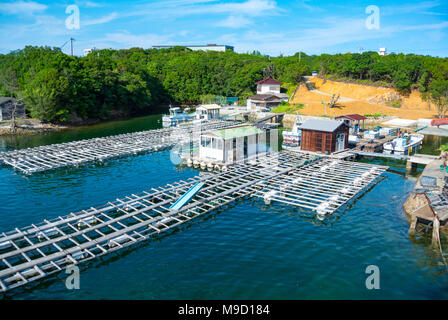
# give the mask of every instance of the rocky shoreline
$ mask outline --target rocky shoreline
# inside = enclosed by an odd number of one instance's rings
[[[52,132],[65,130],[69,128],[68,126],[57,125],[51,124],[44,124],[39,122],[33,121],[28,122],[30,123],[24,124],[17,124],[15,132],[10,124],[0,126],[0,136],[17,135],[30,135],[43,133],[48,132]]]
[[[403,205],[404,210],[406,213],[410,222],[409,234],[414,235],[420,229],[419,224],[425,228],[432,228],[432,239],[433,245],[437,246],[439,241],[439,230],[444,232],[448,231],[448,194],[446,188],[446,180],[447,174],[445,170],[441,170],[442,160],[438,159],[428,164],[419,178],[414,188],[414,192],[411,194]]]

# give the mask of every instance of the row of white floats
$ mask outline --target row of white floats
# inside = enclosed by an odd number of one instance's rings
[[[188,167],[199,167],[202,169],[206,169],[218,171],[224,171],[224,172],[228,170],[227,166],[223,164],[217,164],[212,162],[200,161],[196,159],[194,160],[193,160],[189,158],[186,161]]]
[[[36,235],[39,241],[44,241],[48,238],[54,237],[60,233],[56,228],[49,228],[38,232]],[[94,216],[90,216],[79,220],[77,224],[79,229],[83,228],[88,227],[97,223],[98,221]],[[114,247],[131,239],[128,236],[124,235],[113,239],[109,241],[108,246],[110,247]],[[166,217],[158,221],[153,225],[156,227],[160,227],[174,220],[172,219],[174,218]],[[0,243],[0,250],[5,250],[9,249],[13,247],[13,243],[9,240]],[[84,256],[80,254],[72,254],[72,257],[78,260],[80,260],[76,258],[81,258]],[[123,209],[128,212],[132,209],[130,206],[127,206]]]
[[[370,170],[365,172],[360,176],[353,179],[351,185],[341,188],[337,194],[334,194],[326,201],[321,202],[315,209],[318,215],[325,215],[332,211],[328,209],[333,205],[336,206],[338,201],[343,200],[343,197],[353,192],[357,188],[361,187],[366,180],[379,169],[376,167],[372,167]],[[283,194],[287,190],[289,186],[299,185],[303,180],[302,176],[297,178],[293,179],[291,183],[287,183],[283,185],[277,190],[271,190],[265,193],[263,199],[268,206],[271,202],[274,196]],[[318,170],[314,171],[310,176],[316,176],[320,173],[322,173],[332,169],[337,165],[339,161],[335,160],[328,165],[325,165]]]
[[[166,150],[170,148],[176,144],[174,143],[164,143],[149,147],[136,148],[130,151],[123,153],[112,153],[109,155],[105,155],[97,154],[91,159],[84,158],[78,159],[70,159],[70,162],[76,167],[83,163],[87,161],[97,161],[102,162],[107,159],[114,157],[122,156],[127,154],[131,154],[136,155],[141,152],[156,152]],[[31,157],[27,158],[21,157],[17,157],[19,158],[6,161],[4,162],[13,166],[19,163],[24,162],[31,162],[38,161],[41,159],[38,157],[35,158]],[[89,152],[93,152],[96,150],[85,148],[80,148],[76,151],[82,155],[86,154],[87,157]],[[53,155],[57,157],[62,157],[69,156],[68,152],[64,152],[54,152]],[[30,168],[26,170],[27,174],[35,173],[43,170],[36,168]],[[64,164],[57,165],[56,163],[52,163],[53,168],[64,167]],[[114,146],[114,149],[119,149],[118,146]]]

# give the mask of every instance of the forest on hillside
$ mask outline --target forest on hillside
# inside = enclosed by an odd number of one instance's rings
[[[167,49],[147,49],[135,48],[123,50],[106,49],[91,53],[86,57],[74,57],[63,54],[59,48],[29,47],[0,56],[0,96],[13,96],[24,102],[31,117],[54,123],[79,122],[90,120],[105,120],[117,115],[147,114],[160,104],[172,103],[197,104],[203,95],[237,96],[243,101],[256,91],[255,82],[265,77],[272,77],[285,83],[294,85],[302,81],[304,75],[310,75],[312,71],[318,71],[320,76],[332,79],[390,86],[404,93],[417,90],[445,111],[448,107],[448,58],[441,58],[409,54],[391,54],[383,57],[374,52],[365,52],[361,54],[309,55],[303,53],[290,56],[270,57],[259,53],[243,54],[231,52],[211,52],[195,51],[182,47]]]

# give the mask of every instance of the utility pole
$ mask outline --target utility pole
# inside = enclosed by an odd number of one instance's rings
[[[73,41],[75,41],[75,39],[71,38],[70,38],[71,52],[71,56],[73,56]]]

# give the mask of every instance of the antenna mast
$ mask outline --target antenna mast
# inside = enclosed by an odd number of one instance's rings
[[[75,39],[71,38],[70,38],[71,52],[71,56],[73,56],[73,41],[75,41]]]

